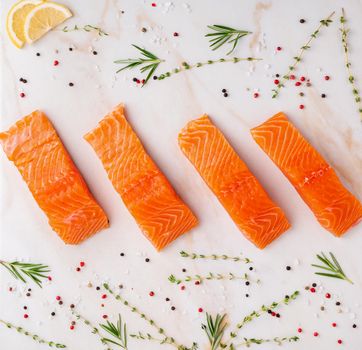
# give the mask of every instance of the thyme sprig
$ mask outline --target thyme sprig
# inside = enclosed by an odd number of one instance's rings
[[[249,281],[250,279],[248,275],[246,273],[240,276],[234,275],[234,274],[230,272],[227,275],[223,274],[210,272],[206,275],[199,275],[199,274],[191,276],[189,275],[182,279],[176,277],[175,275],[171,274],[168,278],[168,280],[172,283],[179,284],[184,282],[188,282],[197,281],[201,283],[207,280],[230,280],[228,281],[237,280],[244,280]]]
[[[193,259],[193,260],[198,259],[222,260],[230,260],[236,262],[243,262],[247,264],[252,263],[252,262],[249,258],[245,258],[240,256],[229,256],[225,254],[220,255],[214,254],[207,255],[203,254],[193,253],[189,253],[185,251],[181,251],[180,253],[181,257]]]
[[[219,347],[221,343],[227,324],[225,321],[226,314],[221,315],[219,314],[218,313],[214,319],[210,314],[206,313],[206,324],[202,324],[202,328],[205,332],[208,338],[211,348],[211,350],[217,350]]]
[[[306,51],[306,50],[310,49],[312,41],[317,38],[323,26],[328,27],[332,20],[331,18],[334,16],[335,12],[333,11],[326,19],[322,19],[318,27],[310,36],[308,41],[301,47],[298,55],[294,57],[294,64],[290,65],[288,70],[286,74],[285,73],[279,83],[275,89],[272,89],[273,95],[272,93],[272,98],[276,98],[279,94],[282,87],[283,88],[286,81],[290,79],[290,75],[295,69],[299,62],[301,62],[303,56]]]
[[[355,82],[355,78],[351,70],[351,63],[349,57],[348,37],[349,29],[347,28],[345,23],[347,22],[344,9],[342,7],[342,15],[340,18],[341,27],[340,29],[342,38],[342,42],[344,53],[345,62],[345,66],[347,70],[348,78],[349,83],[351,84],[353,96],[358,108],[358,111],[360,115],[360,119],[362,122],[362,100],[356,85]]]
[[[164,73],[158,76],[153,77],[158,80],[162,80],[166,78],[170,77],[175,74],[196,68],[199,68],[207,65],[211,65],[217,63],[224,63],[228,62],[237,63],[243,61],[259,61],[263,59],[259,58],[250,57],[242,58],[238,57],[235,57],[231,58],[222,58],[214,60],[210,60],[203,62],[198,62],[195,64],[190,64],[186,62],[182,62],[181,66]]]
[[[99,338],[101,343],[106,346],[106,350],[112,350],[111,348],[107,346],[107,344],[103,341],[103,337],[100,332],[99,328],[98,328],[90,321],[80,314],[74,310],[72,310],[72,313],[77,320],[81,320],[87,327],[91,329],[91,333],[97,335]]]
[[[101,342],[113,344],[118,346],[125,350],[128,350],[127,345],[128,341],[127,334],[127,327],[126,323],[123,323],[122,320],[121,315],[118,315],[118,320],[116,324],[113,323],[109,321],[106,322],[106,324],[100,324],[100,327],[114,338],[118,340],[116,341],[114,340],[109,338],[103,337]]]
[[[178,349],[182,349],[182,345],[177,343],[173,337],[169,337],[165,332],[164,329],[157,325],[155,321],[147,316],[146,314],[142,312],[136,307],[131,304],[119,294],[117,294],[111,289],[107,283],[104,283],[103,286],[116,300],[120,302],[128,308],[130,309],[130,311],[136,314],[142,319],[144,320],[150,325],[158,331],[158,333],[168,338],[172,341],[171,345],[172,345]]]
[[[130,337],[135,338],[133,339],[152,341],[159,343],[161,345],[167,344],[171,345],[175,344],[173,338],[167,337],[159,338],[155,337],[148,333],[145,333],[139,332],[136,334],[130,334]],[[186,347],[182,345],[176,349],[181,350],[196,350],[198,347],[197,343],[193,343],[191,347],[192,348],[186,348]]]
[[[46,340],[42,338],[36,334],[30,332],[19,326],[16,326],[9,322],[4,321],[0,319],[0,323],[6,326],[7,328],[16,330],[19,334],[22,334],[32,339],[36,342],[40,344],[44,344],[49,346],[50,347],[61,349],[66,348],[66,345],[47,340]]]
[[[297,336],[293,336],[289,337],[275,337],[270,339],[252,338],[242,338],[245,340],[242,342],[234,345],[234,347],[238,347],[243,346],[249,347],[254,344],[261,345],[261,344],[270,343],[274,343],[278,345],[281,345],[286,342],[295,342],[299,341],[299,337]]]
[[[159,58],[154,54],[136,45],[131,45],[134,47],[141,53],[141,57],[133,59],[122,59],[114,61],[114,63],[118,64],[122,64],[126,65],[117,71],[118,73],[126,69],[131,69],[139,66],[141,73],[148,72],[147,76],[143,84],[144,86],[154,73],[158,67],[160,63],[164,62],[164,60]]]
[[[0,260],[0,264],[6,268],[11,274],[15,278],[25,283],[27,282],[26,279],[28,277],[33,281],[40,287],[42,287],[42,279],[49,279],[47,274],[51,271],[48,266],[43,264],[25,263],[16,261],[11,262]]]
[[[245,36],[252,33],[249,31],[241,30],[221,25],[208,25],[207,27],[213,32],[205,34],[205,37],[209,37],[210,47],[212,50],[216,50],[225,44],[232,44],[232,49],[226,54],[228,55],[232,53],[237,45],[240,39]]]
[[[354,283],[347,277],[338,261],[337,260],[333,253],[329,252],[330,258],[328,258],[323,252],[320,254],[316,255],[318,259],[323,265],[312,264],[312,266],[329,272],[315,272],[316,275],[335,278],[344,280],[352,284]]]
[[[100,36],[108,36],[109,34],[99,27],[97,27],[93,25],[88,24],[83,26],[75,25],[72,27],[70,27],[66,26],[62,28],[62,31],[66,33],[74,31],[84,31],[88,32],[95,31]]]

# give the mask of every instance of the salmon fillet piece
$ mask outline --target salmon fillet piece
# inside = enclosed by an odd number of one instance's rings
[[[281,170],[289,180],[312,211],[321,225],[336,236],[341,236],[352,226],[356,224],[362,217],[362,208],[361,204],[343,185],[332,168],[315,149],[292,124],[283,113],[280,112],[259,126],[252,129],[251,133],[254,139],[265,152]]]
[[[7,131],[0,134],[0,142],[8,158],[15,164],[38,204],[47,216],[49,220],[49,224],[66,244],[77,244],[91,236],[101,229],[108,227],[108,220],[105,213],[95,200],[52,125],[45,114],[39,111],[34,112],[20,120]]]
[[[238,227],[251,242],[255,244],[258,248],[262,249],[272,242],[290,227],[289,223],[282,210],[272,201],[256,178],[237,154],[221,132],[205,114],[200,118],[189,122],[181,132],[178,138],[180,148],[196,169],[224,207]]]
[[[126,206],[135,219],[141,230],[158,251],[161,250],[177,238],[197,225],[197,219],[191,211],[178,196],[166,178],[147,153],[138,137],[129,124],[124,114],[124,105],[121,104],[113,111],[107,115],[101,120],[96,128],[84,136],[85,140],[89,142],[102,162],[105,169],[114,187],[121,197]]]

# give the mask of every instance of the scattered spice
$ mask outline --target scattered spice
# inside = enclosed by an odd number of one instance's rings
[[[330,76],[326,75],[325,77],[324,75],[324,80],[328,81],[329,79],[330,81]]]
[[[302,24],[306,22],[305,19],[301,19],[298,21]]]
[[[153,297],[155,294],[153,291],[150,291],[149,294],[149,296]]]
[[[25,93],[21,92],[23,93],[20,93],[20,97],[23,98],[25,97]]]
[[[69,84],[70,87],[73,87],[74,85],[73,81],[72,83],[71,81]]]
[[[277,51],[281,51],[282,49],[283,48],[279,46],[275,49],[277,49]]]
[[[58,60],[54,60],[53,64],[54,66],[58,66],[59,65],[59,61]]]
[[[326,94],[322,93],[324,94],[321,94],[322,99],[323,98],[326,98]]]
[[[179,33],[178,32],[174,32],[173,35],[174,37],[178,37],[179,35]]]
[[[145,262],[149,263],[147,262],[150,262],[150,260],[151,259],[147,258],[146,257]]]
[[[304,109],[305,107],[302,103],[300,106],[299,104],[299,109]]]
[[[286,270],[289,271],[291,270],[291,266],[286,266]]]

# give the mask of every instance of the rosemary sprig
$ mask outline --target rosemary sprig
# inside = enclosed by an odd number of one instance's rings
[[[15,278],[26,284],[26,277],[28,277],[36,283],[40,287],[42,287],[42,279],[47,279],[48,277],[46,274],[50,272],[49,266],[41,264],[25,263],[16,261],[10,262],[0,260],[0,264],[6,268],[12,275]]]
[[[193,259],[193,260],[198,259],[222,260],[230,260],[236,262],[243,262],[247,264],[252,263],[252,262],[249,258],[245,258],[237,256],[229,256],[225,254],[220,255],[214,254],[207,255],[203,254],[194,253],[190,253],[183,251],[180,252],[181,257]]]
[[[158,333],[170,339],[171,343],[169,343],[178,349],[187,348],[182,345],[177,343],[173,337],[169,337],[165,332],[164,329],[157,325],[154,320],[150,318],[136,307],[131,304],[120,295],[119,294],[115,294],[113,290],[111,289],[107,283],[104,283],[103,286],[116,300],[120,302],[124,305],[132,311],[130,312],[136,313],[140,318],[144,320],[150,325],[158,331]]]
[[[345,68],[346,66],[348,76],[348,80],[352,87],[352,92],[354,96],[354,99],[357,105],[359,114],[360,114],[360,119],[362,122],[362,100],[359,94],[359,92],[355,83],[355,78],[352,73],[351,68],[351,64],[349,58],[349,51],[347,38],[349,31],[346,27],[345,23],[347,22],[344,9],[342,7],[342,15],[340,18],[341,27],[340,30],[342,34],[342,43],[344,51],[345,63]]]
[[[241,276],[237,276],[232,273],[229,273],[225,275],[224,274],[216,273],[209,272],[207,275],[203,276],[198,274],[193,276],[186,276],[185,278],[181,279],[177,278],[175,275],[171,274],[168,278],[168,280],[172,283],[180,284],[180,283],[184,282],[188,282],[197,281],[201,283],[207,280],[243,280],[250,281],[249,277],[245,272],[245,274]]]
[[[163,73],[157,77],[153,78],[158,80],[162,80],[171,76],[187,70],[190,70],[194,68],[199,68],[207,65],[211,65],[217,63],[224,63],[228,62],[237,63],[241,61],[259,61],[263,59],[259,58],[250,57],[242,58],[238,57],[234,57],[232,58],[222,58],[215,60],[209,60],[205,62],[198,62],[195,64],[190,64],[186,62],[182,62],[181,66],[170,71]]]
[[[300,339],[299,338],[298,336],[294,336],[290,337],[275,337],[271,339],[249,338],[244,338],[243,337],[244,341],[238,344],[234,345],[234,347],[244,346],[249,347],[254,344],[261,345],[261,344],[270,343],[274,343],[278,345],[281,345],[286,342],[296,342]]]
[[[83,31],[81,30],[88,32],[95,31],[100,36],[108,36],[109,34],[107,33],[99,27],[87,24],[88,25],[81,26],[75,25],[72,27],[70,27],[66,26],[62,28],[62,31],[68,33],[68,32],[77,31]]]
[[[42,339],[42,338],[37,335],[30,332],[21,327],[13,325],[12,323],[4,321],[0,319],[0,323],[4,325],[8,328],[11,329],[15,329],[18,333],[22,334],[31,338],[36,342],[40,344],[45,344],[49,346],[50,347],[61,349],[62,348],[66,348],[66,345],[54,342],[55,341],[50,341]]]
[[[333,12],[325,19],[321,20],[319,25],[317,29],[311,34],[309,39],[300,49],[300,51],[298,55],[294,57],[294,62],[293,64],[289,66],[289,68],[287,72],[282,78],[277,86],[277,88],[272,90],[273,93],[272,98],[276,98],[279,94],[282,87],[284,87],[284,83],[288,80],[289,80],[290,75],[296,68],[296,67],[301,60],[306,50],[310,49],[312,41],[319,35],[321,30],[325,25],[327,28],[332,21],[331,18],[334,16],[335,12]]]
[[[127,345],[127,328],[126,323],[123,323],[120,314],[118,319],[117,324],[115,324],[109,321],[108,320],[106,324],[100,324],[100,327],[108,333],[114,338],[118,340],[117,341],[104,337],[102,338],[102,342],[107,343],[113,344],[118,346],[125,350],[128,350]]]
[[[210,314],[206,313],[206,324],[202,324],[202,328],[205,332],[209,340],[210,346],[211,346],[211,350],[216,350],[218,349],[224,334],[225,329],[227,325],[225,321],[226,314],[223,315],[217,314],[214,320]]]
[[[131,45],[134,47],[143,55],[139,58],[133,59],[123,59],[114,61],[114,63],[118,64],[122,64],[126,65],[117,71],[118,73],[126,69],[131,69],[136,67],[140,67],[141,74],[142,73],[148,72],[147,76],[143,85],[145,85],[154,73],[158,67],[160,63],[164,62],[164,60],[159,58],[152,53],[135,45]]]
[[[330,257],[329,259],[323,252],[321,254],[317,254],[317,257],[319,261],[323,263],[323,267],[322,265],[312,264],[313,267],[315,267],[329,272],[315,272],[316,275],[335,278],[344,280],[352,284],[354,283],[345,275],[345,274],[341,266],[334,255],[331,252],[329,253]]]
[[[226,54],[228,55],[232,53],[237,45],[240,39],[245,36],[252,33],[251,32],[237,29],[221,25],[209,25],[207,26],[212,32],[205,35],[205,37],[209,37],[210,47],[212,50],[216,50],[222,46],[227,43],[232,44],[232,49]]]
[[[135,339],[142,340],[153,341],[158,343],[161,345],[167,344],[172,345],[173,345],[173,339],[168,337],[158,338],[155,337],[148,333],[145,333],[139,332],[136,334],[130,334],[130,338],[131,337]],[[181,350],[196,350],[198,347],[199,346],[195,343],[194,342],[191,348],[186,348],[186,347],[182,345],[178,348],[176,349]]]

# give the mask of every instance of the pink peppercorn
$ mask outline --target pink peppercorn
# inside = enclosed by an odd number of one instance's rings
[[[295,80],[296,76],[295,78],[295,75],[290,75],[289,78],[291,80]]]
[[[254,94],[254,98],[258,98],[259,97],[259,93],[255,92]]]
[[[85,266],[85,262],[81,261],[80,264],[81,267],[84,267]]]
[[[319,333],[318,332],[314,332],[313,334],[315,337],[319,336]]]
[[[106,293],[105,295],[104,293],[101,298],[104,299],[108,298],[107,297]]]
[[[28,314],[24,314],[24,318],[26,319],[30,316]]]
[[[330,293],[326,293],[325,297],[328,299],[332,298],[331,297],[331,294]]]
[[[301,82],[297,82],[296,81],[295,86],[300,86],[301,84]]]
[[[297,329],[298,333],[302,333],[302,328],[299,328]]]
[[[151,5],[152,7],[156,7],[158,5],[156,3],[152,3]]]
[[[61,300],[61,297],[60,296],[56,296],[56,300],[59,301]]]
[[[277,79],[275,79],[274,82],[274,84],[278,85],[280,81]]]
[[[313,287],[309,289],[311,290],[310,291],[313,293],[317,292],[315,291],[317,290]]]
[[[198,308],[198,311],[199,313],[203,312],[203,308],[199,307],[201,308]]]
[[[195,285],[200,285],[200,281],[195,281]]]
[[[178,37],[179,35],[179,33],[178,32],[174,32],[173,35],[174,37]]]
[[[335,327],[338,325],[336,323],[332,323],[332,327],[336,328]]]
[[[70,330],[74,330],[75,326],[74,328],[74,325],[71,325],[70,328]]]
[[[277,315],[275,314],[277,313],[273,312],[271,314],[273,317]]]
[[[300,78],[301,81],[305,81],[306,78],[303,76],[301,77]]]
[[[80,267],[77,267],[76,270],[78,272],[82,271],[81,270]]]
[[[47,277],[49,281],[52,281],[52,277],[50,276]]]
[[[103,315],[102,317],[103,319],[107,319],[109,317],[107,315]]]
[[[304,109],[305,107],[305,106],[301,104],[300,106],[299,104],[299,109]]]
[[[182,290],[185,290],[186,287],[183,285],[179,288]]]
[[[153,297],[155,294],[152,290],[150,293],[149,291],[149,296]]]
[[[277,51],[281,51],[282,49],[282,47],[278,46],[277,49]]]
[[[58,60],[54,60],[53,64],[54,66],[58,66],[59,65],[59,61]]]
[[[324,79],[328,81],[329,79],[330,81],[330,77],[327,75],[323,77],[325,78]]]
[[[21,92],[23,93],[20,93],[20,97],[23,98],[25,97],[25,93]]]
[[[342,344],[344,342],[340,339],[338,339],[337,343],[340,344]]]

